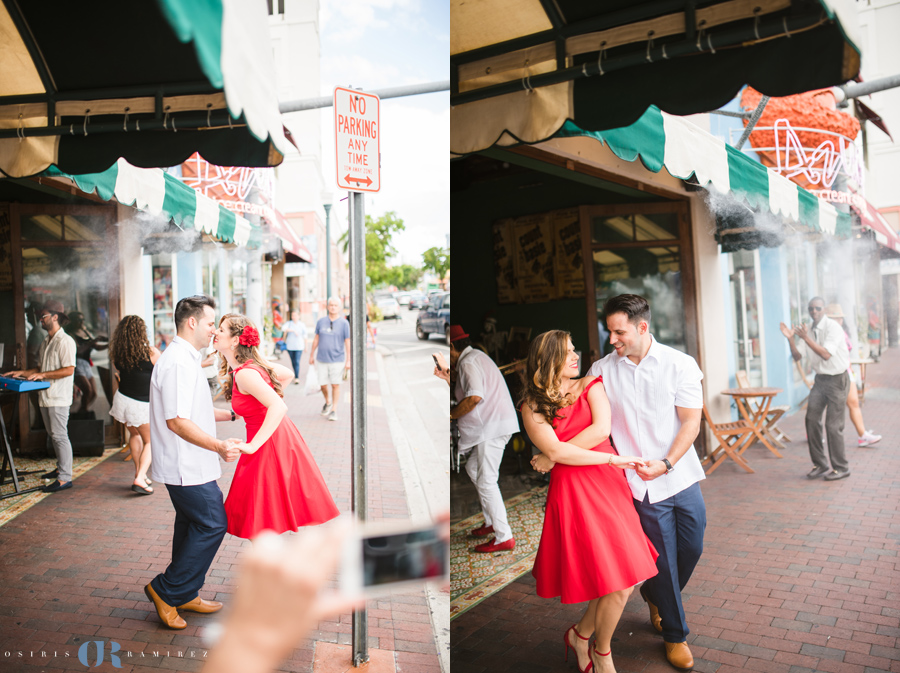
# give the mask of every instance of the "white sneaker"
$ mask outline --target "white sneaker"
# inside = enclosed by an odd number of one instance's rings
[[[322,416],[328,416],[331,412],[332,414],[333,405],[329,403],[326,403],[323,407],[321,413]]]
[[[874,434],[871,430],[866,430],[861,438],[859,436],[858,443],[858,447],[867,447],[872,445],[878,442],[882,439],[882,436]]]
[[[335,411],[331,411],[329,415],[328,416],[328,420],[331,421],[337,421],[338,419]]]

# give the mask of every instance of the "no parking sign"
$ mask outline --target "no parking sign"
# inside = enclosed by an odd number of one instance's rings
[[[334,93],[334,102],[336,149],[336,172],[338,188],[352,191],[378,192],[380,188],[380,134],[379,97],[375,94],[335,86]]]

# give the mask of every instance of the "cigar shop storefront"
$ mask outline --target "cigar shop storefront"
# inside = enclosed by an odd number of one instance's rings
[[[685,118],[671,116],[651,107],[633,126],[603,132],[585,132],[569,120],[549,140],[529,145],[492,146],[479,151],[463,152],[451,160],[453,246],[461,272],[454,276],[455,287],[466,300],[455,305],[453,320],[480,341],[500,366],[525,358],[528,340],[548,329],[567,329],[580,356],[582,372],[610,350],[602,308],[608,297],[633,292],[648,298],[652,311],[651,330],[658,340],[694,356],[705,373],[705,390],[716,391],[730,387],[730,345],[725,338],[728,283],[723,281],[723,250],[759,246],[767,234],[757,230],[755,214],[762,213],[767,221],[813,236],[849,235],[849,217],[727,145]],[[711,393],[706,401],[715,417],[728,417],[728,399]],[[711,201],[727,203],[737,215],[714,214]]]
[[[122,160],[104,173],[76,177],[50,169],[38,178],[0,179],[0,356],[3,371],[36,367],[38,349],[46,335],[38,320],[44,303],[50,299],[61,301],[70,319],[67,332],[79,327],[80,336],[97,339],[89,360],[96,398],[82,410],[83,392],[76,386],[69,433],[75,450],[95,451],[121,443],[122,431],[107,414],[117,385],[105,346],[122,315],[135,314],[144,317],[152,344],[170,339],[173,332],[173,288],[184,295],[208,291],[218,296],[222,251],[248,242],[252,230],[248,222],[200,195],[160,169],[136,169]],[[22,449],[30,452],[45,446],[46,437],[37,408],[37,393],[5,394],[0,402],[9,434]]]

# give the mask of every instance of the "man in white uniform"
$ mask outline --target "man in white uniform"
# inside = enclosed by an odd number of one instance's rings
[[[845,453],[843,432],[845,421],[846,402],[849,392],[849,352],[845,343],[843,330],[837,322],[825,316],[825,305],[822,297],[813,297],[808,304],[808,311],[813,321],[811,328],[802,324],[791,329],[781,322],[779,327],[788,340],[793,360],[799,360],[807,353],[816,376],[808,400],[806,419],[805,419],[810,457],[814,465],[813,470],[806,475],[813,480],[822,476],[829,481],[842,479],[850,475],[849,466]],[[830,463],[826,457],[823,442],[822,419],[825,413],[825,425]],[[801,340],[800,350],[792,337],[796,335]]]
[[[204,583],[206,574],[226,533],[227,523],[222,494],[216,481],[221,475],[219,457],[231,463],[240,457],[239,439],[220,440],[216,438],[215,421],[236,420],[233,411],[213,408],[207,380],[202,371],[200,350],[208,345],[215,329],[215,301],[204,294],[180,299],[175,310],[176,335],[153,368],[150,396],[150,429],[153,448],[153,460],[150,472],[153,481],[165,484],[176,513],[171,564],[145,587],[145,593],[154,604],[163,623],[174,630],[187,627],[177,610],[211,613],[221,609],[222,603],[201,599],[197,593]]]
[[[698,483],[706,477],[692,443],[699,433],[703,402],[701,382],[703,375],[692,357],[656,341],[649,331],[650,307],[643,297],[628,294],[611,298],[603,308],[614,352],[594,364],[588,374],[603,377],[612,412],[611,436],[619,455],[638,455],[648,461],[647,466],[625,471],[643,529],[659,554],[657,561],[658,574],[641,585],[641,595],[648,603],[654,628],[663,633],[668,662],[678,669],[690,669],[695,664],[686,642],[688,632],[681,595],[702,553],[707,510]]]
[[[495,538],[473,548],[476,552],[489,553],[514,549],[515,543],[498,483],[500,466],[505,447],[512,434],[519,431],[518,418],[507,386],[503,376],[491,358],[482,352],[472,348],[469,338],[460,325],[450,325],[450,354],[451,366],[457,372],[456,398],[458,403],[451,411],[451,419],[457,420],[460,436],[459,448],[460,452],[471,451],[466,463],[466,470],[476,487],[484,517],[485,524],[471,533],[480,538],[493,532]]]

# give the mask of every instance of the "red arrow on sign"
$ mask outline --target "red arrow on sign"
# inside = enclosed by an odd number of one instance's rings
[[[367,176],[364,180],[356,177],[351,177],[348,173],[345,177],[345,182],[349,182],[352,181],[358,183],[364,183],[367,187],[371,185],[373,181]]]

